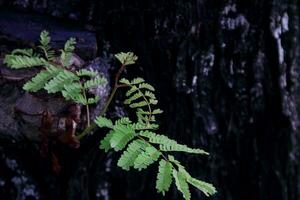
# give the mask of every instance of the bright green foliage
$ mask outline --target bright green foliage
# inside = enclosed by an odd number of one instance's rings
[[[177,189],[183,194],[184,200],[191,200],[191,195],[189,189],[189,184],[200,190],[207,196],[213,195],[216,191],[213,185],[199,180],[191,176],[180,163],[171,155],[165,153],[183,152],[204,155],[208,155],[208,153],[201,149],[193,148],[180,144],[164,135],[156,133],[159,127],[155,117],[163,111],[156,107],[158,102],[154,93],[154,87],[148,83],[142,78],[138,77],[130,81],[124,78],[119,81],[123,86],[127,86],[126,98],[124,103],[135,110],[136,116],[135,120],[127,117],[121,117],[114,122],[102,116],[97,117],[94,121],[97,126],[110,129],[106,135],[100,142],[99,148],[107,151],[111,150],[123,152],[118,161],[118,166],[125,170],[129,170],[132,168],[139,170],[145,169],[155,163],[159,163],[156,185],[156,190],[164,195],[169,189],[174,179]],[[67,100],[86,105],[87,109],[89,104],[97,103],[99,99],[97,96],[91,97],[86,94],[88,90],[106,83],[106,79],[99,76],[96,72],[83,69],[76,71],[70,67],[74,49],[76,42],[74,38],[69,39],[65,44],[64,49],[60,50],[61,54],[59,59],[55,58],[55,53],[50,46],[51,39],[48,32],[43,31],[40,36],[40,48],[44,54],[34,53],[32,49],[16,49],[10,54],[6,56],[4,61],[8,67],[16,69],[35,67],[42,67],[41,71],[23,86],[26,91],[35,92],[44,89],[49,93],[61,93],[63,97]],[[114,55],[122,63],[122,67],[136,63],[137,57],[132,52],[122,53]]]
[[[150,165],[159,159],[162,154],[160,151],[159,151],[154,147],[149,145],[142,153],[138,155],[138,156],[134,162],[134,168],[140,170],[145,169]]]
[[[99,116],[99,118],[98,116],[95,120],[95,123],[100,127],[104,127],[113,128],[113,122],[111,120],[104,117]]]
[[[13,50],[11,54],[14,55],[19,55],[17,54],[28,56],[33,56],[33,50],[31,49],[17,49]]]
[[[63,71],[59,72],[57,76],[56,76],[45,85],[45,89],[49,92],[47,93],[55,93],[63,90],[65,85],[71,84],[72,83],[76,81],[79,81],[79,77],[75,75],[75,74],[71,72],[66,70],[61,70]]]
[[[175,169],[173,169],[173,178],[174,176],[176,186],[178,189],[183,195],[184,199],[189,200],[191,199],[191,196],[188,183],[187,184],[187,180],[184,173],[182,171],[178,171]]]
[[[100,141],[100,145],[99,148],[105,150],[105,152],[107,152],[112,148],[111,146],[111,142],[110,142],[112,137],[115,133],[114,130],[110,130],[108,134],[106,134],[106,136]]]
[[[61,70],[57,68],[50,70],[43,70],[31,79],[31,80],[24,84],[23,89],[27,91],[34,92],[36,92],[44,88],[48,81],[55,77]]]
[[[45,65],[46,61],[44,58],[42,58],[35,56],[30,56],[30,57],[26,55],[16,55],[12,54],[10,55],[6,55],[4,61],[4,63],[8,66],[9,66],[14,69],[18,69],[34,67],[41,66]]]
[[[136,55],[133,54],[135,53],[129,52],[126,53],[122,52],[115,55],[115,56],[122,64],[123,65],[125,66],[135,64],[135,63],[138,58]]]
[[[38,47],[42,50],[43,54],[33,53],[33,49],[16,49],[10,54],[6,56],[4,61],[7,65],[9,67],[16,69],[36,67],[44,67],[39,73],[26,83],[24,84],[23,89],[30,92],[36,92],[44,88],[49,93],[61,93],[66,100],[70,100],[85,105],[97,103],[99,100],[99,96],[90,97],[88,98],[85,94],[87,90],[104,84],[107,82],[105,78],[100,76],[95,72],[84,69],[76,71],[69,69],[73,52],[75,49],[76,41],[74,38],[70,38],[64,45],[64,49],[60,50],[61,54],[60,58],[60,62],[54,62],[57,61],[54,50],[52,50],[50,45],[51,39],[47,31],[42,31],[40,35],[40,44]]]
[[[71,63],[71,59],[73,54],[73,52],[75,49],[76,42],[75,38],[69,38],[71,39],[67,40],[64,46],[64,48],[65,49],[61,50],[61,56],[60,56],[62,64],[65,67],[69,67]]]
[[[93,78],[97,76],[97,73],[96,72],[85,69],[82,69],[76,72],[77,76],[82,77],[88,77]]]
[[[207,196],[210,197],[208,196],[212,195],[216,193],[216,190],[214,186],[213,185],[199,180],[191,177],[190,177],[187,179],[188,183],[189,183],[200,190]]]
[[[142,131],[141,130],[140,135],[148,138],[151,143],[158,144],[161,151],[177,151],[189,153],[202,154],[209,155],[208,153],[201,149],[194,149],[189,147],[185,145],[179,144],[174,140],[170,139],[167,137],[163,135],[159,135],[154,133],[150,131]]]
[[[127,148],[126,151],[124,151],[122,155],[118,161],[118,166],[125,170],[128,170],[135,165],[135,162],[137,158],[143,151],[147,146],[147,142],[146,144],[143,140],[138,139],[130,143]]]
[[[53,61],[55,58],[55,54],[54,50],[52,50],[50,45],[51,39],[49,35],[49,32],[44,30],[44,31],[41,32],[40,37],[40,44],[42,44],[38,47],[42,50],[45,56],[48,61]]]
[[[87,89],[92,88],[97,86],[106,84],[107,82],[107,80],[103,77],[96,77],[87,81],[83,84],[84,89]]]
[[[107,151],[111,149],[118,151],[125,149],[118,161],[118,166],[125,170],[129,170],[132,168],[139,170],[145,169],[154,163],[159,163],[159,168],[157,176],[156,187],[157,191],[163,194],[168,191],[173,180],[175,180],[175,184],[177,188],[183,195],[186,200],[190,200],[191,198],[189,188],[189,184],[194,186],[209,196],[215,193],[216,191],[212,185],[196,179],[190,176],[183,166],[171,155],[167,156],[163,154],[166,152],[183,152],[204,155],[208,155],[208,153],[201,149],[191,148],[186,145],[180,144],[164,135],[157,134],[156,132],[158,127],[155,116],[163,112],[154,106],[158,103],[154,93],[155,90],[153,86],[145,82],[145,80],[141,78],[136,78],[131,81],[124,78],[119,81],[119,82],[129,87],[126,93],[126,98],[124,103],[135,109],[136,113],[136,122],[135,122],[127,117],[123,117],[117,120],[113,123],[108,119],[104,117],[98,117],[94,122],[100,127],[105,127],[111,129],[109,133],[104,138],[100,143],[100,149]]]
[[[120,124],[118,124],[114,126],[114,133],[111,139],[110,140],[111,147],[115,149],[115,151],[118,151],[123,149],[131,139],[133,139],[135,135],[135,131],[129,126],[124,125]]]
[[[157,176],[156,187],[157,191],[162,193],[164,195],[166,191],[168,191],[172,182],[172,173],[173,167],[171,163],[163,159],[161,159],[159,163],[159,168]]]

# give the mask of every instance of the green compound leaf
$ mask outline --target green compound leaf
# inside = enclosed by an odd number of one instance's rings
[[[147,146],[147,144],[142,140],[138,139],[130,143],[127,148],[126,151],[124,151],[122,155],[118,161],[117,165],[123,169],[128,171],[130,168],[134,166],[134,163],[137,158],[143,151]]]
[[[199,180],[192,177],[189,177],[187,180],[189,183],[195,187],[200,190],[208,197],[216,193],[217,192],[215,187],[212,184],[204,182],[204,181]]]
[[[157,150],[157,149],[152,146],[147,146],[149,147],[146,147],[145,151],[140,154],[139,155],[136,159],[134,163],[134,168],[140,170],[145,169],[150,165],[156,161],[158,160],[161,155],[161,152]]]
[[[129,65],[135,64],[135,63],[138,58],[136,55],[133,54],[135,53],[129,52],[126,53],[122,52],[115,55],[115,56],[124,66]]]
[[[156,188],[158,192],[163,194],[164,195],[169,189],[172,182],[172,173],[173,167],[171,163],[162,159],[161,159],[159,163],[159,167],[158,171],[156,184]]]
[[[46,60],[37,56],[16,55],[15,55],[6,55],[4,61],[5,64],[14,69],[31,68],[31,67],[44,66],[46,62]]]
[[[63,90],[65,85],[69,84],[76,80],[76,81],[79,80],[78,76],[77,76],[73,73],[69,71],[66,70],[62,70],[64,71],[59,72],[57,76],[55,77],[45,85],[45,89],[49,92],[47,93],[55,93]]]
[[[99,118],[98,116],[95,120],[95,123],[100,127],[114,128],[112,127],[114,126],[112,121],[109,119],[108,118],[99,116]]]
[[[30,92],[36,92],[44,88],[46,83],[58,74],[61,71],[58,69],[55,69],[51,70],[43,70],[40,72],[29,81],[28,82],[24,84],[23,89]]]
[[[189,186],[188,184],[184,173],[180,171],[178,171],[174,169],[173,170],[173,178],[174,176],[176,186],[181,193],[182,193],[185,200],[189,200],[191,199],[191,195],[189,190]]]
[[[105,152],[107,152],[111,149],[112,149],[110,141],[113,136],[115,133],[115,131],[111,130],[110,129],[109,133],[107,133],[105,137],[100,141],[100,145],[99,148],[103,150],[105,150]]]
[[[115,151],[119,151],[123,149],[127,145],[129,141],[133,139],[135,135],[135,131],[129,126],[124,125],[120,124],[121,125],[115,125],[114,128],[114,133],[110,141],[111,147],[115,149]]]

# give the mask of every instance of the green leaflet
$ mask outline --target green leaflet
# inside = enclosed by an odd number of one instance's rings
[[[136,93],[124,101],[125,104],[131,104],[133,100],[134,101],[138,99],[143,97],[143,93],[139,92]]]
[[[124,66],[129,65],[135,64],[135,63],[138,58],[138,57],[131,52],[127,52],[127,53],[122,52],[115,55],[115,56]]]
[[[138,85],[138,88],[141,89],[146,89],[150,91],[155,91],[154,87],[151,85],[147,83],[142,83]]]
[[[172,172],[173,168],[171,163],[162,159],[161,159],[159,163],[159,167],[157,176],[156,187],[157,191],[163,194],[164,195],[169,189],[172,182]]]
[[[76,42],[75,38],[69,38],[71,39],[67,40],[64,46],[64,48],[65,49],[61,50],[61,56],[60,56],[62,64],[65,67],[69,67],[71,63],[71,59],[73,55],[73,52],[75,48]]]
[[[95,119],[95,123],[100,127],[102,127],[113,128],[113,124],[111,120],[107,118],[99,116],[100,117],[98,117]]]
[[[186,180],[186,178],[183,172],[175,170],[174,168],[173,171],[173,178],[174,176],[176,186],[181,193],[182,193],[185,200],[189,200],[191,199],[191,195],[189,190],[189,186]]]
[[[58,70],[47,71],[49,70],[44,70],[39,73],[31,79],[31,80],[24,84],[23,89],[30,92],[37,92],[37,91],[42,89],[46,86],[45,85],[47,82],[58,74],[60,70],[56,69]]]
[[[17,54],[28,56],[28,57],[33,56],[33,50],[31,49],[16,49],[12,51],[11,54],[12,55],[19,55]]]
[[[129,168],[134,166],[135,161],[139,155],[139,154],[143,152],[143,149],[145,149],[147,145],[143,140],[138,139],[130,143],[127,148],[123,153],[118,161],[117,165],[123,169],[129,171],[127,170],[131,169]]]
[[[135,86],[131,86],[130,91],[129,89],[126,93],[127,98],[128,97],[138,90],[139,89]]]
[[[191,177],[190,176],[187,180],[189,183],[198,189],[202,191],[205,195],[209,197],[210,196],[216,193],[217,192],[215,188],[212,184],[207,183],[203,181],[201,181]]]
[[[123,125],[119,124],[121,125],[115,125],[114,128],[114,133],[110,141],[111,147],[115,149],[115,151],[119,151],[123,149],[131,139],[133,139],[135,135],[135,131],[129,126]]]
[[[76,72],[77,76],[82,77],[86,77],[84,76],[89,77],[93,78],[97,76],[97,73],[96,72],[85,69],[82,69]]]
[[[67,100],[72,100],[76,102],[82,102],[82,104],[85,104],[85,100],[86,101],[84,97],[81,93],[81,92],[83,88],[81,84],[79,83],[75,83],[71,82],[67,84],[64,84],[62,92],[62,94],[66,99]]]
[[[139,102],[130,104],[130,106],[129,104],[130,108],[137,108],[146,106],[150,105],[145,101],[141,101]]]
[[[83,86],[85,89],[89,89],[97,86],[106,84],[107,82],[107,80],[103,77],[95,77],[97,78],[93,78],[91,79],[86,81]]]
[[[42,44],[38,47],[42,50],[45,56],[48,61],[53,61],[55,58],[55,54],[54,50],[51,49],[50,45],[51,39],[49,35],[49,32],[44,30],[44,31],[41,32],[40,37],[40,44]]]
[[[185,145],[179,144],[174,140],[168,138],[167,136],[156,134],[154,132],[148,131],[141,131],[139,134],[142,136],[146,137],[150,140],[148,141],[155,144],[159,144],[160,150],[163,151],[174,151],[190,153],[201,154],[208,155],[208,153],[203,150],[199,149],[194,149],[189,147]]]
[[[37,56],[16,55],[6,55],[4,61],[5,64],[14,69],[29,68],[34,67],[41,66],[45,65],[46,61],[45,59]]]
[[[146,147],[145,151],[140,154],[139,155],[134,162],[134,168],[140,170],[147,168],[147,167],[153,163],[158,160],[158,159],[161,155],[161,152],[160,152],[155,148],[153,146],[150,146]]]
[[[116,132],[112,130],[111,129],[107,135],[106,133],[106,136],[100,141],[100,145],[99,148],[105,150],[105,152],[107,152],[112,148],[111,145],[110,141],[112,137],[115,133]]]
[[[69,84],[76,80],[79,80],[79,78],[73,73],[69,71],[65,70],[64,70],[60,72],[58,72],[60,73],[45,85],[45,89],[49,92],[47,93],[55,93],[63,90],[64,86],[65,85]]]
[[[142,78],[139,77],[135,78],[130,82],[133,86],[134,85],[139,84],[144,82],[146,81]]]
[[[129,125],[130,124],[131,126],[132,121],[127,117],[123,117],[119,118],[119,119],[115,121],[115,125]],[[132,126],[131,128],[133,128]]]

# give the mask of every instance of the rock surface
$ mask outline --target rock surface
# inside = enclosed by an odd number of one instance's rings
[[[94,33],[85,30],[81,27],[73,23],[64,23],[60,20],[45,16],[37,14],[20,13],[11,11],[6,11],[0,10],[0,32],[3,38],[7,38],[7,40],[13,40],[18,41],[25,44],[33,45],[33,43],[38,42],[39,38],[40,32],[47,29],[50,33],[52,41],[52,46],[57,49],[62,48],[66,40],[71,37],[75,37],[77,42],[76,49],[76,53],[84,59],[90,59],[95,58],[97,51],[97,43],[96,38]]]

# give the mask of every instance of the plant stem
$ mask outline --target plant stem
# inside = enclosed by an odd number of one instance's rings
[[[112,101],[118,88],[121,87],[125,87],[122,85],[118,85],[119,79],[121,75],[125,68],[125,65],[123,64],[118,71],[115,77],[115,81],[113,89],[104,107],[99,116],[102,116],[107,112],[108,108]],[[81,139],[86,135],[90,133],[93,129],[97,128],[97,124],[96,126],[95,122],[93,122],[87,126],[82,133],[76,136],[76,138],[80,140]],[[89,119],[88,121],[91,119],[87,118]]]
[[[85,90],[86,89],[81,90],[83,91],[83,95],[85,99],[86,103],[85,107],[86,105],[86,112],[87,126],[88,128],[90,125],[90,115],[88,102],[87,97]]]
[[[91,126],[90,125],[90,116],[89,107],[90,106],[86,105],[86,109],[87,121],[87,127]]]

